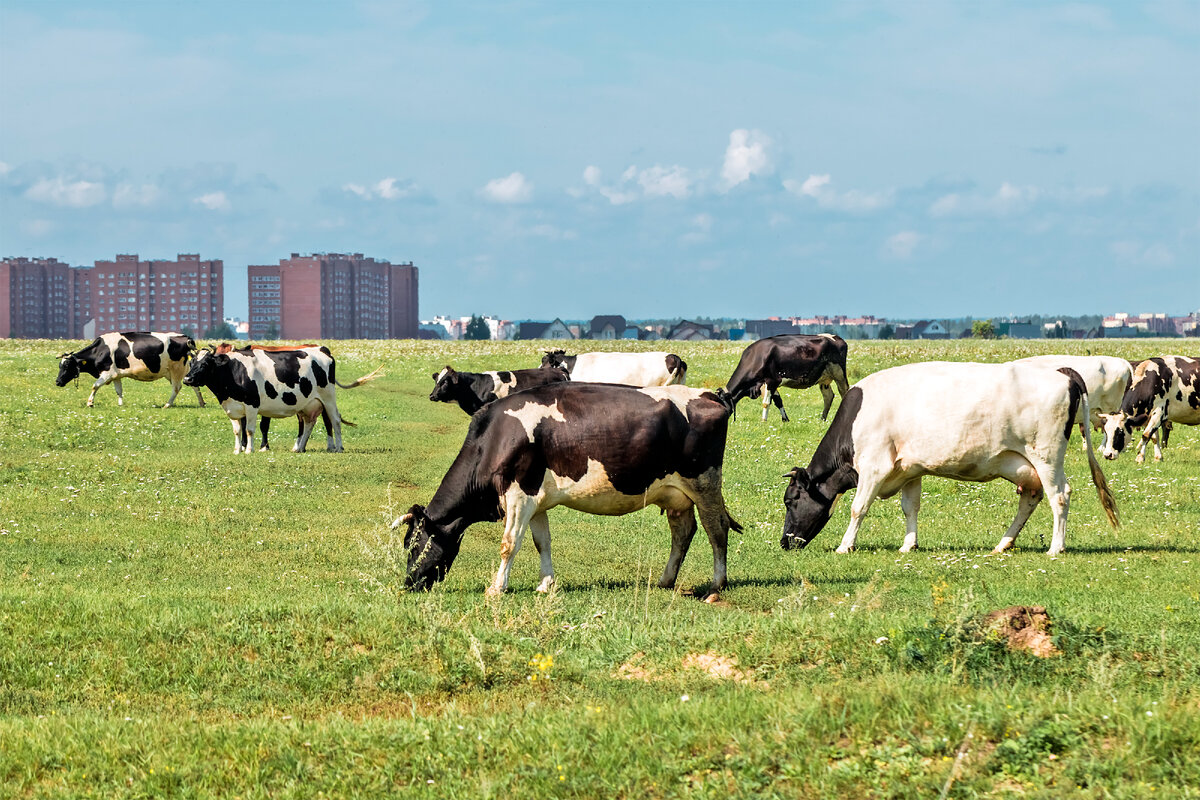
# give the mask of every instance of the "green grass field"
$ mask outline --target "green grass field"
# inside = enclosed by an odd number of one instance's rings
[[[653,587],[670,548],[667,524],[655,509],[615,519],[551,511],[558,588],[537,596],[538,562],[531,540],[515,562],[508,595],[489,601],[483,592],[498,563],[500,524],[473,526],[447,580],[427,595],[402,592],[404,554],[387,523],[414,502],[427,502],[462,443],[468,419],[457,407],[429,403],[430,374],[449,362],[461,370],[537,366],[538,343],[331,342],[343,382],[384,364],[387,376],[338,397],[343,414],[359,426],[344,430],[346,453],[328,454],[318,431],[307,454],[290,453],[294,423],[277,421],[272,452],[235,456],[230,425],[215,403],[201,409],[188,389],[165,411],[168,384],[127,382],[123,409],[107,386],[87,410],[85,382],[57,389],[55,355],[77,343],[1,340],[0,363],[0,795],[7,797],[493,797],[1096,798],[1200,798],[1200,430],[1176,427],[1164,463],[1103,462],[1123,517],[1118,533],[1106,523],[1075,438],[1066,464],[1074,489],[1065,556],[1048,558],[1050,511],[1039,507],[1010,555],[989,554],[1017,510],[1013,486],[926,480],[921,512],[921,551],[900,555],[904,524],[897,498],[875,503],[852,555],[834,554],[850,513],[844,501],[826,530],[803,552],[781,551],[783,472],[807,461],[823,432],[818,391],[783,391],[793,423],[760,422],[757,401],[744,401],[731,427],[725,471],[727,503],[746,531],[730,538],[729,587],[717,605],[700,602],[713,566],[705,536],[697,536],[674,593]],[[930,359],[997,361],[1055,351],[1142,357],[1174,351],[1182,342],[850,342],[850,381],[890,365]],[[1043,660],[978,634],[971,621],[983,612],[1016,604],[1046,606],[1060,654]],[[740,343],[672,344],[688,362],[690,385],[723,386],[741,351]]]

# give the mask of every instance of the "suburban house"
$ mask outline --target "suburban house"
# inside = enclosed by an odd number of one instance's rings
[[[570,329],[559,317],[551,322],[538,322],[528,321],[519,323],[516,338],[520,340],[542,339],[561,340],[572,340],[576,338]]]
[[[619,315],[600,315],[593,318],[589,326],[589,338],[596,340],[610,340],[626,338],[625,334],[628,326],[624,317]]]
[[[713,329],[711,325],[703,325],[686,320],[682,320],[672,327],[665,338],[669,340],[686,341],[700,341],[713,339]]]

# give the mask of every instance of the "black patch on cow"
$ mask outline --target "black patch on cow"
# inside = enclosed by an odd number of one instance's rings
[[[265,381],[264,386],[265,393],[271,400],[275,399],[279,396],[279,392],[272,381]]]
[[[256,408],[261,405],[261,399],[256,382],[250,379],[247,369],[241,361],[226,354],[219,355],[205,355],[193,361],[191,368],[184,380],[186,385],[206,387],[210,389],[219,402],[231,399]]]
[[[281,396],[281,401],[286,405],[294,405],[298,402],[295,393],[291,391],[284,391]]]
[[[316,384],[319,388],[323,388],[327,386],[329,382],[329,379],[323,367],[314,360],[314,361],[311,367]]]
[[[331,384],[336,384],[335,372],[336,368],[336,364],[332,357],[328,371],[328,379]],[[320,349],[328,355],[331,355],[325,346]]]
[[[296,387],[300,379],[301,365],[301,360],[308,358],[308,354],[301,350],[274,351],[256,351],[270,358],[273,365],[276,379],[283,384],[292,388]]]
[[[512,371],[497,371],[497,377],[501,383],[509,383],[512,379]]]
[[[112,353],[108,345],[100,338],[96,338],[91,345],[73,354],[79,365],[80,370],[98,378],[101,373],[106,371],[112,367],[113,363]]]
[[[186,359],[190,354],[196,350],[196,345],[192,338],[182,334],[170,336],[167,346],[167,356],[170,361],[181,361]]]
[[[160,339],[152,334],[140,332],[130,332],[122,335],[130,344],[133,356],[142,361],[150,372],[156,374],[160,372],[163,366],[162,357],[166,351],[166,347]]]
[[[299,381],[299,387],[301,395],[306,398],[312,394],[313,388],[313,383],[306,377],[301,377]]]
[[[131,348],[127,339],[121,338],[118,343],[113,354],[114,362],[118,369],[124,370],[130,368],[129,357],[131,352]]]
[[[447,365],[444,376],[434,375],[436,383],[429,400],[458,404],[463,411],[470,415],[497,399],[494,391],[496,385],[492,373],[457,372]],[[515,381],[515,386],[510,390],[509,395],[543,385],[569,382],[569,376],[559,368],[545,367],[541,368],[505,371],[494,373],[504,383]]]
[[[666,368],[669,375],[674,376],[684,374],[687,369],[687,365],[685,361],[676,354],[668,353],[665,359]]]
[[[1086,384],[1078,372],[1070,368],[1064,367],[1057,370],[1069,379],[1069,410],[1063,438],[1069,440],[1082,398],[1087,394]]]

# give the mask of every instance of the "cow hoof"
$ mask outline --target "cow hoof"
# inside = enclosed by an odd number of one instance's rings
[[[170,408],[172,407],[172,403],[167,403],[162,407],[165,409]]]
[[[540,593],[549,593],[555,585],[555,579],[551,576],[543,579],[537,588],[536,591]]]
[[[849,553],[853,551],[854,547],[838,547],[835,553],[844,554]]]
[[[495,586],[490,586],[486,589],[485,594],[488,597],[498,597],[502,596],[504,592],[504,588],[499,588]]]
[[[900,553],[907,553],[916,551],[920,548],[916,545],[910,546],[902,546],[899,550]]]
[[[1144,463],[1144,457],[1139,456],[1135,458],[1135,462],[1136,464],[1140,464]]]

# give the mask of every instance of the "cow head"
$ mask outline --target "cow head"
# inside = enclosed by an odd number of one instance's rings
[[[1109,460],[1115,460],[1123,450],[1128,442],[1134,438],[1134,432],[1146,424],[1149,416],[1146,412],[1133,415],[1128,415],[1123,412],[1110,414],[1099,414],[1102,423],[1104,442],[1101,452],[1104,457]]]
[[[56,381],[57,387],[62,387],[71,381],[79,377],[80,373],[80,362],[72,353],[63,353],[60,357],[60,369]]]
[[[785,518],[781,547],[786,550],[803,548],[824,528],[831,516],[837,496],[828,497],[823,484],[816,484],[804,468],[796,467],[783,476],[790,479],[784,498]]]
[[[541,362],[541,367],[558,368],[565,369],[565,362],[566,354],[564,350],[560,349],[546,351]]]
[[[193,358],[189,370],[181,382],[186,386],[204,386],[208,384],[218,369],[229,361],[229,356],[225,354],[218,354],[215,347],[210,346],[198,351]]]
[[[432,375],[436,385],[429,396],[430,401],[443,402],[455,402],[455,390],[460,380],[460,375],[451,367],[447,365],[441,373],[436,373]]]
[[[426,515],[424,506],[414,504],[408,512],[397,520],[398,524],[407,526],[403,542],[408,555],[405,588],[409,590],[429,590],[436,583],[444,579],[460,548],[462,537],[452,535],[441,529]]]

